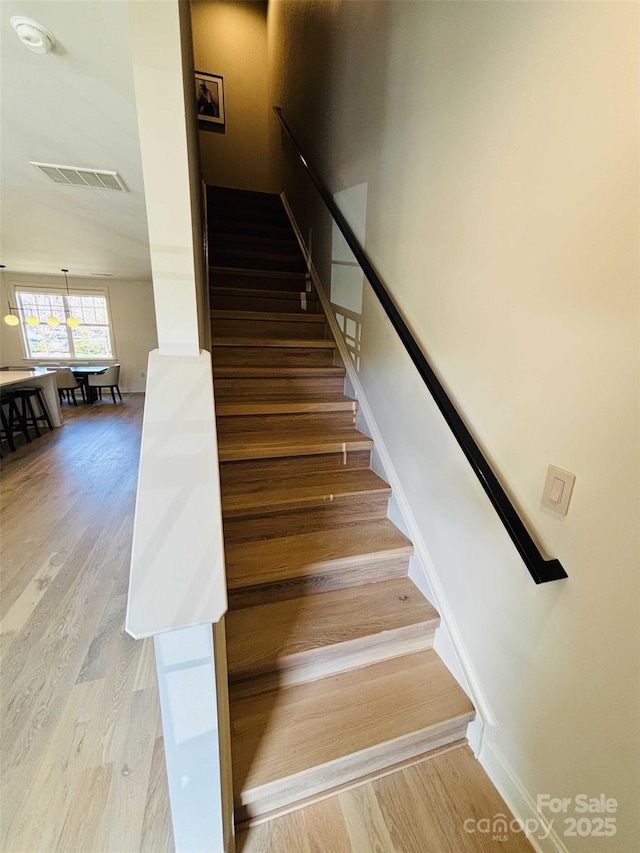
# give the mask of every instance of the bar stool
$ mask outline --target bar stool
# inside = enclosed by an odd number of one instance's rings
[[[18,405],[16,391],[4,391],[0,397],[0,401],[2,413],[2,430],[11,450],[15,450],[15,443],[12,437],[17,433],[21,432],[28,443],[32,441],[27,424]],[[8,412],[5,412],[5,406],[8,407]]]
[[[13,438],[13,431],[10,426],[8,417],[5,411],[5,405],[10,406],[15,403],[12,401],[7,400],[3,397],[0,401],[0,423],[1,427],[0,432],[0,442],[5,441],[7,442],[11,451],[15,453],[16,447]]]
[[[11,392],[15,397],[18,408],[27,430],[32,427],[39,438],[40,436],[39,422],[44,421],[50,431],[53,427],[47,411],[41,389],[37,387],[16,388]],[[39,414],[34,410],[33,402],[37,402],[39,410]]]

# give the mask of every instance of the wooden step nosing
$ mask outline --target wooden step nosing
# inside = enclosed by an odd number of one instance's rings
[[[276,809],[254,816],[241,819],[236,811],[235,820],[236,831],[240,832],[252,827],[257,826],[311,805],[398,772],[402,770],[430,760],[445,753],[467,746],[468,742],[465,737],[408,759],[388,766],[382,770],[341,785],[332,786],[315,796],[301,799]]]
[[[237,461],[251,459],[278,458],[287,456],[300,456],[317,455],[341,452],[347,452],[359,450],[372,450],[373,442],[369,440],[353,440],[345,442],[333,442],[329,441],[313,443],[302,445],[288,443],[280,444],[269,444],[247,445],[242,447],[230,448],[219,447],[219,461]]]
[[[263,298],[277,300],[288,300],[300,302],[300,298],[303,294],[307,301],[317,303],[319,298],[313,291],[297,290],[281,290],[254,288],[211,287],[210,290],[210,298],[215,299],[216,297],[243,298],[248,298],[252,299]],[[219,309],[212,308],[211,311]]]
[[[279,688],[289,687],[357,669],[361,667],[410,654],[431,649],[440,617],[429,619],[351,639],[332,642],[291,653],[284,652],[274,661],[256,662],[250,665],[233,667],[230,662],[229,676],[232,701]]]
[[[365,775],[369,777],[385,770],[390,763],[396,764],[427,753],[465,737],[467,726],[476,717],[473,710],[442,721],[438,721],[414,731],[301,771],[289,776],[267,782],[253,788],[242,790],[236,797],[236,808],[241,810],[240,819],[246,810],[258,811],[266,809],[267,803],[270,810],[283,807],[299,798],[300,791],[304,790],[307,798],[321,794],[329,783],[333,787],[350,783]],[[390,752],[394,758],[393,762],[388,761]]]
[[[344,377],[346,372],[344,367],[325,365],[320,365],[312,367],[269,367],[247,366],[219,366],[213,365],[214,378],[292,378],[325,378]]]
[[[241,401],[234,402],[226,400],[216,404],[216,416],[221,417],[227,417],[247,415],[272,414],[300,414],[347,412],[351,411],[355,414],[358,409],[357,401],[308,401],[304,402],[293,400],[285,400],[273,401],[265,400],[253,402]]]

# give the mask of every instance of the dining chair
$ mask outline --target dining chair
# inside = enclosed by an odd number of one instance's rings
[[[110,390],[114,404],[117,402],[115,397],[114,388],[122,402],[122,396],[118,386],[120,369],[120,364],[116,364],[109,367],[104,373],[89,375],[87,384],[97,390],[99,399],[102,399],[102,389],[107,388]]]
[[[71,370],[65,366],[61,368],[56,368],[56,382],[61,403],[65,397],[72,400],[75,407],[77,403],[75,392],[79,389],[85,402],[85,393],[83,385],[79,383]]]

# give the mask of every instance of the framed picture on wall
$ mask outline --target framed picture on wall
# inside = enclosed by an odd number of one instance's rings
[[[196,107],[199,120],[221,125],[225,125],[224,93],[223,76],[196,71],[195,75],[196,99]]]

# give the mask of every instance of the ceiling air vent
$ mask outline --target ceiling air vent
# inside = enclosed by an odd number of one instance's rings
[[[98,170],[29,161],[34,166],[51,180],[58,184],[113,190],[123,192],[128,191],[121,177],[115,171]]]

